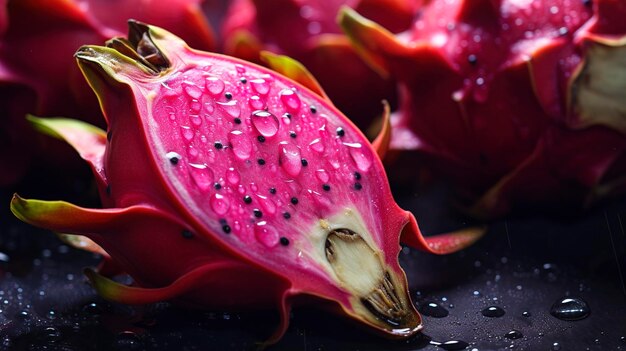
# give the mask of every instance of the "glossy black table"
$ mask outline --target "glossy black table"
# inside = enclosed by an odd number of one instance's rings
[[[290,329],[283,339],[269,350],[438,350],[459,348],[467,344],[466,350],[626,350],[626,290],[624,283],[626,268],[626,199],[616,199],[583,215],[554,219],[532,216],[503,220],[491,224],[488,234],[474,246],[462,252],[447,256],[434,256],[406,248],[400,254],[401,263],[408,275],[412,297],[424,315],[425,333],[408,341],[391,341],[379,338],[343,319],[310,306],[293,310]],[[61,174],[53,176],[38,173],[12,189],[3,189],[0,200],[5,202],[0,214],[0,350],[253,350],[272,330],[276,317],[273,311],[236,312],[222,311],[190,311],[165,303],[139,307],[121,306],[104,301],[95,294],[82,275],[82,267],[97,265],[98,257],[66,247],[51,233],[31,227],[14,219],[7,210],[11,194],[15,190],[28,197],[71,200],[84,205],[96,205],[93,188],[89,181],[66,181]],[[429,189],[394,189],[402,206],[415,212],[423,231],[432,234],[469,225],[468,220],[451,211],[444,189],[436,187]],[[550,314],[551,306],[562,298],[583,299],[591,310],[587,317],[576,321],[561,320]],[[489,317],[480,312],[490,307],[498,307],[505,313],[499,317]]]

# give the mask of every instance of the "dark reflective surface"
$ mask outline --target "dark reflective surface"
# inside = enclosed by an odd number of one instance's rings
[[[622,229],[626,218],[626,200],[621,199],[579,216],[557,219],[534,217],[508,219],[493,223],[486,237],[466,251],[448,256],[434,256],[406,248],[400,253],[400,260],[407,273],[412,296],[418,307],[433,303],[449,312],[444,316],[424,316],[424,334],[407,341],[389,341],[371,334],[348,321],[311,306],[298,307],[293,311],[290,328],[284,338],[269,350],[441,350],[443,343],[456,341],[451,349],[468,342],[467,350],[501,350],[513,348],[517,350],[626,350],[626,293],[620,271],[626,271],[626,235]],[[97,265],[98,257],[66,247],[51,233],[31,227],[12,218],[7,209],[12,191],[5,191],[0,200],[5,202],[0,218],[0,350],[254,350],[271,332],[278,318],[273,311],[192,311],[164,303],[147,306],[121,306],[104,301],[95,294],[82,275],[82,267]],[[435,234],[468,225],[468,220],[452,213],[445,204],[443,192],[436,190],[394,189],[402,206],[415,212],[424,234]],[[90,195],[96,194],[89,182],[64,184],[61,177],[40,176],[31,178],[31,186],[21,186],[20,193],[27,197],[70,200],[83,205],[98,206]],[[550,313],[555,301],[572,297],[584,299],[592,313],[582,320],[572,321],[557,319]],[[498,306],[507,312],[499,318],[486,318],[480,311],[490,306]]]

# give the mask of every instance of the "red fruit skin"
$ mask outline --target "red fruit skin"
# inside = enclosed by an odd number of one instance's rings
[[[315,76],[336,106],[363,130],[367,129],[381,113],[381,100],[387,100],[395,107],[396,99],[395,82],[377,74],[357,55],[336,23],[336,16],[341,5],[348,5],[370,15],[391,31],[396,32],[409,28],[413,14],[417,5],[410,1],[388,0],[334,0],[330,1],[258,0],[237,0],[232,2],[222,27],[222,34],[224,38],[224,53],[261,64],[259,52],[265,50],[289,56],[301,62]]]
[[[27,171],[32,155],[36,155],[50,146],[42,143],[31,130],[24,119],[26,113],[39,115],[72,117],[100,124],[102,117],[97,100],[93,95],[74,62],[73,54],[83,44],[99,44],[111,37],[121,35],[126,32],[126,23],[129,18],[148,21],[168,28],[199,48],[209,50],[215,47],[212,30],[204,18],[200,6],[202,0],[143,1],[135,0],[119,2],[107,1],[49,0],[6,0],[1,2],[0,25],[0,84],[11,93],[0,96],[0,104],[6,112],[0,118],[0,139],[3,147],[0,153],[0,163],[12,165],[0,178],[0,188],[13,184]],[[39,159],[39,163],[68,164],[68,158],[64,149],[58,148],[59,157],[48,155]],[[20,162],[14,162],[14,157],[19,154]]]
[[[622,194],[625,187],[626,130],[619,118],[608,119],[606,110],[585,111],[586,116],[579,114],[575,103],[578,86],[584,85],[578,75],[594,58],[590,53],[596,47],[608,47],[623,51],[626,40],[626,25],[622,19],[626,14],[626,4],[622,1],[604,0],[589,2],[535,1],[534,2],[486,1],[433,1],[423,6],[411,30],[396,37],[364,19],[348,14],[341,19],[344,28],[362,55],[375,67],[397,78],[401,87],[401,107],[392,120],[393,130],[392,151],[415,150],[422,154],[432,169],[455,184],[470,213],[483,218],[502,216],[519,207],[554,211],[585,208],[601,198]],[[624,92],[616,92],[611,101],[619,103]]]

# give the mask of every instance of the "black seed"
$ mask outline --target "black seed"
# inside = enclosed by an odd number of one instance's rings
[[[293,116],[289,113],[285,113],[284,115],[283,113],[283,117],[287,117],[289,119],[293,118],[291,117]]]
[[[361,175],[360,173],[355,171],[354,174],[354,176],[356,180],[360,180],[361,179]]]
[[[166,156],[173,165],[176,165],[179,161],[181,157],[178,153],[174,152],[168,152],[166,155]]]
[[[295,205],[298,204],[299,201],[298,200],[296,197],[292,197],[290,201],[291,201],[291,203]]]
[[[259,210],[259,209],[255,209],[254,208],[253,213],[256,218],[261,218],[263,215],[262,211]]]
[[[242,122],[240,118],[234,118],[234,123],[237,124],[241,124],[241,122]]]
[[[290,137],[292,138],[296,138],[297,136],[297,134],[293,131],[290,132]]]
[[[111,141],[112,136],[112,132],[110,131],[108,131],[106,136],[107,140],[107,141]]]
[[[269,192],[272,194],[276,194],[276,188],[273,187],[269,189]]]
[[[592,0],[584,0],[582,1],[584,6],[591,6],[592,4]]]
[[[317,108],[313,105],[311,105],[310,108],[311,113],[315,114],[317,112]]]
[[[284,246],[288,246],[290,242],[288,238],[284,237],[281,237],[280,240],[280,244]]]
[[[354,185],[354,188],[357,190],[361,190],[362,188],[362,184],[358,182],[357,181]]]
[[[475,65],[477,63],[477,59],[476,55],[472,54],[471,54],[467,57],[468,63],[472,64],[470,65]]]
[[[230,233],[231,231],[231,227],[228,225],[224,225],[223,224],[222,229],[225,233]]]
[[[262,143],[266,141],[264,140],[266,140],[264,136],[261,135],[257,137],[257,140]]]
[[[223,148],[223,144],[220,142],[215,142],[214,145],[215,148],[218,149],[218,150]]]
[[[219,218],[219,223],[222,225],[226,225],[227,223],[226,219],[221,218],[220,220]]]
[[[215,184],[214,182],[214,187],[216,190],[220,190],[222,188],[221,184],[216,182]]]
[[[322,188],[323,188],[324,191],[330,191],[330,186],[327,184],[323,184]]]
[[[339,127],[336,130],[336,132],[339,137],[343,137],[345,134],[345,130],[344,132],[343,128]]]
[[[304,159],[301,159],[302,166],[308,166],[308,162],[307,160],[303,158]]]
[[[228,92],[225,93],[225,98],[229,100],[232,99],[233,95],[232,97],[232,93]]]
[[[245,195],[243,199],[246,204],[250,204],[252,202],[252,198],[248,195]]]
[[[283,216],[285,219],[290,219],[291,217],[290,213],[289,212],[285,212],[284,211]]]
[[[183,238],[188,239],[194,238],[193,237],[193,233],[191,231],[184,229],[181,233]]]
[[[240,81],[242,84],[246,84],[247,83],[247,79],[242,77],[241,79],[240,77]]]
[[[105,192],[107,195],[111,195],[111,186],[112,185],[108,184],[105,189]]]
[[[266,163],[264,159],[258,159],[257,161],[259,165],[264,165]]]

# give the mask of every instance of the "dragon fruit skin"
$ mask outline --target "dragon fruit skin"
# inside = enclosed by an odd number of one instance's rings
[[[396,151],[418,150],[438,173],[454,181],[475,216],[488,218],[504,215],[516,207],[555,209],[574,209],[588,206],[600,198],[622,193],[626,188],[626,127],[624,123],[626,23],[622,19],[626,13],[626,2],[613,0],[585,1],[486,1],[433,1],[423,6],[411,30],[396,36],[347,8],[343,11],[340,20],[344,29],[364,58],[382,74],[388,74],[400,80],[402,106],[392,121],[394,133],[391,148]]]
[[[232,2],[222,26],[225,53],[254,62],[261,63],[258,52],[266,50],[290,56],[304,64],[317,79],[338,108],[362,129],[368,128],[374,119],[380,115],[380,101],[386,99],[394,105],[396,100],[395,83],[376,74],[356,53],[336,22],[336,17],[341,5],[348,5],[374,18],[386,27],[395,32],[409,28],[415,5],[403,0],[335,0],[329,1],[269,0],[238,0]]]
[[[173,299],[185,304],[213,308],[278,307],[282,322],[272,341],[276,341],[286,330],[292,297],[304,295],[327,302],[340,312],[388,336],[406,338],[421,329],[421,321],[409,298],[405,275],[398,263],[399,239],[433,253],[447,253],[469,245],[480,235],[470,231],[423,238],[414,217],[394,203],[382,165],[375,152],[385,151],[388,133],[375,141],[375,150],[352,123],[327,101],[317,84],[288,59],[272,55],[269,60],[291,68],[306,86],[245,61],[190,49],[179,37],[158,28],[131,21],[129,39],[113,38],[104,46],[83,46],[76,54],[80,68],[99,98],[108,126],[107,133],[79,120],[30,118],[38,129],[66,140],[93,167],[104,209],[86,209],[61,201],[28,200],[15,195],[10,207],[18,219],[59,232],[68,243],[103,254],[106,260],[99,273],[90,270],[86,273],[101,296],[118,302],[137,304]],[[134,287],[121,286],[104,276],[122,271],[129,273],[138,285]]]
[[[101,113],[97,102],[72,59],[72,55],[81,45],[101,43],[112,36],[121,35],[125,32],[127,18],[131,17],[166,26],[188,40],[197,48],[212,49],[215,45],[211,29],[204,19],[200,6],[201,0],[173,0],[154,6],[151,1],[134,0],[121,2],[82,0],[11,0],[0,3],[2,10],[0,18],[0,82],[6,91],[0,98],[0,105],[5,112],[0,119],[0,137],[3,148],[0,152],[0,162],[12,165],[0,177],[0,187],[8,186],[17,182],[29,167],[32,158],[51,146],[38,144],[43,139],[37,139],[25,119],[25,112],[49,116],[68,116],[96,123],[101,121]],[[66,163],[68,157],[54,157],[56,165]],[[45,163],[50,157],[42,158],[32,162]],[[41,62],[45,55],[45,65]]]

